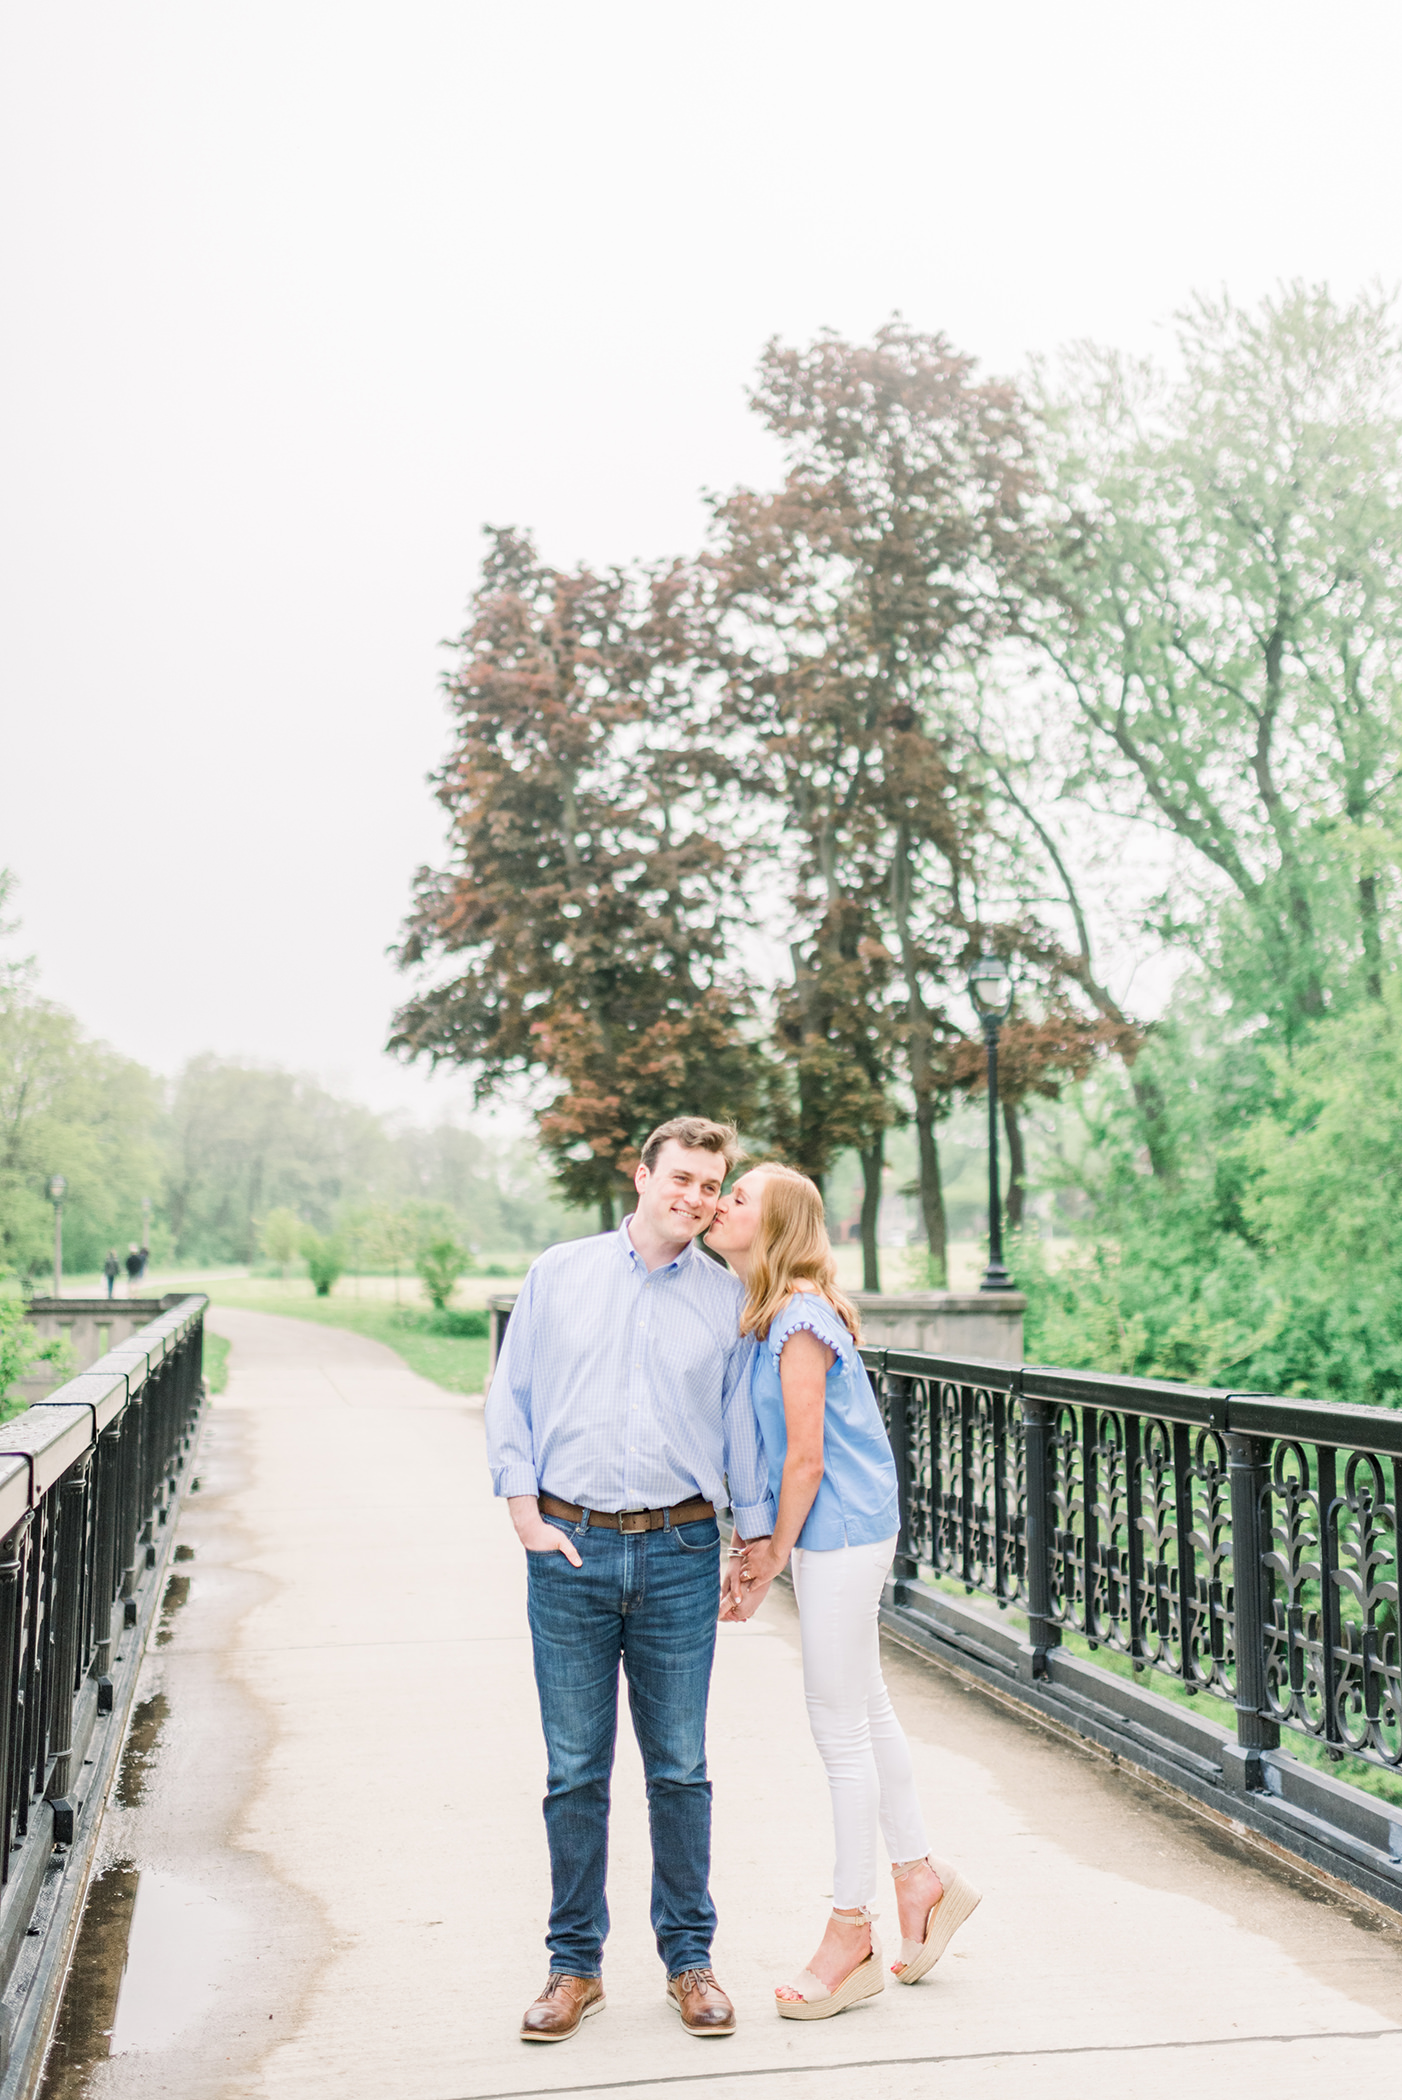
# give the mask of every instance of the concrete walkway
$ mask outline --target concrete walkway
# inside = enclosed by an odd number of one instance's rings
[[[771,1988],[813,1951],[829,1894],[830,1844],[825,1786],[805,1721],[792,1603],[775,1597],[750,1627],[722,1629],[712,1710],[719,1974],[739,2006],[741,2032],[707,2049],[685,2035],[667,2005],[647,1922],[647,1846],[638,1757],[625,1727],[616,1780],[607,2011],[564,2048],[532,2049],[516,2040],[517,2019],[542,1982],[547,1873],[539,1806],[544,1766],[525,1634],[521,1557],[486,1478],[480,1408],[422,1381],[378,1344],[286,1318],[217,1310],[210,1324],[234,1342],[230,1390],[215,1401],[180,1539],[193,1550],[190,1589],[148,1662],[138,1743],[104,1839],[104,1860],[140,1883],[111,2056],[70,2090],[148,2100],[475,2100],[546,2093],[755,2095],[757,2100],[959,2095],[961,2100],[1109,2100],[1192,2085],[1288,2099],[1334,2088],[1385,2090],[1402,2078],[1402,1930],[1265,1863],[1190,1814],[895,1648],[889,1678],[912,1741],[938,1847],[958,1857],[986,1892],[983,1906],[931,1980],[824,2024],[779,2022]]]

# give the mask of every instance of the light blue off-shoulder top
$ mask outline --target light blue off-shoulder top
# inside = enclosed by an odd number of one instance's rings
[[[899,1528],[897,1481],[890,1446],[871,1384],[848,1329],[826,1300],[813,1293],[797,1292],[791,1297],[756,1350],[752,1370],[752,1400],[761,1431],[771,1490],[777,1504],[788,1442],[779,1367],[784,1344],[799,1329],[809,1329],[836,1354],[826,1378],[824,1428],[824,1475],[814,1502],[796,1544],[807,1550],[827,1551],[894,1538]]]

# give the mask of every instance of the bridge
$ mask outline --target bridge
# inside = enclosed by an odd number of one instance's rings
[[[1387,1889],[1387,1800],[1318,1773],[1314,1806],[1290,1808],[1262,1699],[1237,1774],[1239,1815],[1221,1792],[1231,1730],[1103,1671],[1103,1701],[1076,1674],[1098,1671],[1075,1629],[1089,1624],[1105,1648],[1128,1626],[1147,1675],[1167,1663],[1225,1687],[1234,1639],[1232,1584],[1222,1585],[1225,1519],[1201,1529],[1216,1439],[1243,1434],[1203,1419],[1188,1445],[1199,1486],[1176,1507],[1188,1528],[1130,1566],[1105,1453],[1130,1443],[1142,1409],[1219,1404],[1119,1390],[1119,1446],[1084,1393],[1043,1401],[1007,1369],[890,1358],[872,1364],[898,1438],[908,1508],[887,1661],[938,1844],[975,1876],[985,1902],[931,1980],[825,2024],[780,2023],[772,1986],[809,1955],[830,1892],[826,1788],[805,1720],[791,1600],[776,1593],[753,1623],[721,1630],[711,1719],[720,1972],[741,2017],[735,2039],[702,2053],[666,2006],[647,1921],[648,1840],[636,1752],[625,1727],[616,1781],[607,2008],[562,2049],[530,2050],[515,2035],[543,1976],[542,1929],[549,1894],[539,1801],[543,1785],[519,1550],[488,1487],[480,1407],[413,1375],[388,1349],[344,1332],[253,1312],[211,1309],[208,1323],[233,1343],[229,1389],[206,1403],[196,1428],[187,1372],[199,1300],[165,1313],[164,1443],[126,1444],[149,1454],[127,1532],[114,1532],[101,1584],[130,1593],[82,1676],[131,1721],[105,1815],[13,1840],[12,1859],[40,1843],[42,1882],[92,1876],[44,2081],[47,2100],[524,2100],[524,2095],[626,2093],[810,2100],[958,2091],[962,2100],[1161,2091],[1170,2081],[1277,2096],[1402,2075],[1402,1908]],[[2,2091],[35,2091],[34,2037],[42,2024],[14,1971],[9,2062]],[[71,1410],[68,1470],[20,1482],[40,1511],[75,1466],[101,1464],[102,1400],[85,1425]],[[1045,1587],[1029,1600],[1027,1457],[1052,1514]],[[1385,1703],[1365,1688],[1396,1659],[1384,1636],[1365,1677],[1364,1704],[1386,1746]],[[25,1944],[40,1951],[60,1932],[62,1901],[52,1895]],[[52,1775],[28,1791],[55,1814]],[[1190,1538],[1213,1562],[1188,1578]],[[1300,1827],[1267,1827],[1271,1801]],[[124,1374],[139,1399],[150,1361]],[[112,1366],[87,1374],[115,1397]]]

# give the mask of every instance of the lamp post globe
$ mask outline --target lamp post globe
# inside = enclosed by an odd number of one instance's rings
[[[53,1290],[55,1299],[61,1296],[62,1280],[62,1205],[67,1183],[63,1174],[53,1174],[48,1181],[48,1195],[54,1207],[55,1222],[54,1231],[54,1279]]]
[[[1013,1280],[1003,1263],[1000,1175],[998,1153],[998,1101],[997,1052],[1000,1026],[1010,1013],[1014,990],[1013,979],[1005,958],[987,953],[974,959],[967,974],[968,993],[981,1022],[986,1046],[989,1117],[989,1260],[980,1288],[984,1291],[1010,1290]]]

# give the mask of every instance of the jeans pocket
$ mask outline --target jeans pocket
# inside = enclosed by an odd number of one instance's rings
[[[719,1546],[719,1529],[715,1518],[710,1518],[683,1525],[671,1526],[670,1535],[679,1549],[686,1553],[702,1554],[714,1551]]]
[[[542,1513],[542,1521],[555,1530],[577,1542],[582,1534],[582,1528],[569,1520],[552,1517],[547,1513]],[[544,1562],[556,1557],[565,1560],[565,1556],[559,1554],[558,1549],[542,1548],[526,1548],[527,1561]]]

